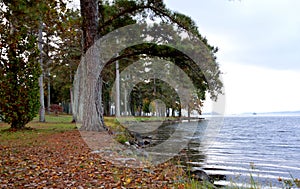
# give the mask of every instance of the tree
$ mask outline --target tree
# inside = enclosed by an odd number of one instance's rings
[[[39,119],[40,122],[45,122],[45,112],[44,95],[44,85],[43,87],[44,82],[43,81],[44,77],[43,60],[43,48],[42,44],[43,36],[43,25],[42,21],[40,21],[38,33],[38,47],[40,55],[39,60],[41,71],[41,73],[39,79],[38,78],[39,84],[40,102]]]
[[[36,104],[40,104],[40,121],[45,122],[44,89],[44,85],[43,80],[49,69],[50,62],[57,53],[52,49],[58,44],[57,39],[58,30],[63,29],[62,20],[66,11],[66,4],[60,0],[34,1],[15,0],[13,1],[1,1],[1,52],[1,73],[2,95],[5,100],[1,100],[2,118],[8,122],[20,122],[18,127],[24,127],[25,124],[32,119],[36,110]],[[39,96],[35,92],[36,73],[39,73]],[[4,87],[12,85],[16,88],[9,90]],[[14,77],[10,77],[9,72],[14,72]],[[34,101],[40,96],[40,103]],[[36,68],[36,63],[40,64],[40,68]],[[21,104],[20,99],[23,99]],[[14,105],[15,102],[19,105]],[[26,106],[25,111],[23,106]]]
[[[38,25],[37,18],[38,14],[34,14],[37,9],[36,3],[19,0],[13,1],[1,1],[1,13],[0,34],[1,38],[0,67],[0,113],[1,119],[10,124],[12,129],[20,129],[24,128],[26,124],[34,118],[38,112],[39,106],[38,98],[39,98],[38,78],[41,72],[38,61],[37,36]]]
[[[38,47],[40,52],[39,61],[42,72],[39,78],[40,97],[40,101],[39,122],[45,122],[45,108],[44,101],[45,103],[44,96],[44,80],[45,76],[49,76],[50,68],[50,62],[52,62],[54,56],[57,56],[57,50],[55,47],[60,43],[58,39],[58,30],[64,30],[63,21],[64,15],[67,13],[68,9],[66,9],[66,4],[64,1],[56,0],[47,0],[38,3],[39,7],[36,11],[38,14],[39,25],[38,36]],[[50,94],[50,81],[48,77],[48,89],[47,93]],[[50,95],[48,95],[48,110],[50,105]],[[54,50],[53,49],[54,46]]]
[[[81,30],[80,26],[81,22],[80,11],[76,9],[67,9],[64,15],[61,19],[60,24],[56,31],[57,33],[58,42],[56,43],[56,47],[50,46],[51,50],[48,54],[52,54],[52,56],[47,56],[51,63],[48,68],[51,74],[48,78],[52,84],[51,87],[52,94],[51,97],[53,103],[66,102],[72,103],[73,90],[72,86],[76,70],[80,62],[80,58],[82,53],[81,44]],[[72,119],[75,121],[75,118]]]
[[[143,75],[147,75],[146,70],[156,73],[160,73],[162,67],[170,67],[165,73],[169,80],[174,81],[179,84],[181,83],[183,88],[189,87],[184,85],[188,81],[186,77],[178,74],[180,73],[175,74],[178,69],[174,69],[175,67],[165,62],[172,62],[189,76],[188,79],[192,80],[193,83],[196,88],[193,93],[190,104],[180,108],[185,108],[190,111],[195,110],[201,115],[201,108],[203,105],[203,100],[205,100],[205,94],[209,87],[207,80],[201,72],[198,67],[188,56],[176,49],[164,45],[150,44],[149,43],[130,47],[126,49],[120,53],[121,58],[125,56],[127,61],[130,56],[136,57],[133,59],[132,57],[132,62],[137,59],[143,60],[145,62],[138,70],[136,65],[134,69],[130,70],[139,73]],[[163,97],[163,101],[167,104],[168,108],[172,108],[172,111],[172,112],[176,113],[173,110],[180,111],[180,109],[177,103],[176,99],[172,98],[176,96],[166,85],[161,85],[159,81],[154,83],[158,91],[160,87],[165,88],[161,94],[168,96],[168,98]],[[134,115],[135,110],[140,106],[140,103],[133,105],[137,102],[141,101],[138,95],[131,95],[131,103],[132,114]],[[111,69],[104,69],[106,77],[110,77],[112,83],[114,80],[114,76],[112,71],[108,74],[107,70]],[[160,66],[155,66],[155,61],[151,60],[151,58],[160,57]],[[120,61],[121,70],[128,66],[128,62],[124,61]],[[139,94],[142,90],[142,94],[147,93],[144,89],[139,87],[139,89],[135,91],[135,94]],[[169,33],[175,32],[173,27]],[[178,87],[175,87],[176,91],[180,91]],[[172,38],[176,37],[176,35],[168,37]],[[180,44],[184,49],[184,44]],[[108,83],[106,79],[104,83]],[[176,39],[180,42],[182,40]],[[140,82],[144,82],[142,79]]]
[[[165,114],[166,112],[167,118],[169,115],[167,110],[170,108],[177,110],[178,110],[177,103],[180,103],[180,100],[174,88],[173,88],[165,82],[159,79],[150,79],[150,81],[138,83],[133,89],[131,92],[130,96],[131,102],[131,106],[132,110],[136,110],[140,108],[139,106],[142,106],[142,110],[146,113],[150,113],[150,111],[149,107],[151,102],[155,102],[158,99],[165,103],[166,107]],[[139,103],[134,103],[137,102]]]
[[[82,17],[82,21],[83,43],[83,52],[86,53],[87,51],[94,43],[98,39],[99,33],[98,34],[99,24],[98,20],[102,20],[99,17],[99,11],[98,13],[99,7],[97,0],[80,0],[81,13]],[[100,106],[99,115],[95,114],[96,105],[95,105],[94,101],[97,95],[94,91],[95,87],[99,90],[98,92],[102,91],[102,78],[99,78],[100,84],[99,84],[91,79],[90,78],[96,77],[89,72],[87,75],[87,80],[91,80],[93,82],[86,82],[85,85],[87,85],[89,90],[83,92],[90,94],[86,98],[87,103],[85,103],[83,109],[87,110],[91,110],[91,112],[85,111],[83,113],[84,120],[83,124],[81,128],[82,130],[99,131],[104,124],[103,119],[102,117],[99,124],[98,116],[103,116],[103,110],[101,109],[102,105]],[[85,66],[90,70],[93,66],[93,62],[97,61],[94,56],[85,56],[87,62]],[[102,95],[99,96],[102,97]]]
[[[100,35],[106,34],[112,24],[117,19],[125,15],[129,15],[133,17],[139,15],[144,18],[149,18],[154,19],[154,17],[160,18],[162,22],[176,24],[178,28],[183,29],[193,34],[205,44],[211,50],[211,54],[215,53],[218,50],[207,43],[206,39],[201,36],[195,24],[192,19],[182,14],[175,12],[173,12],[166,8],[162,0],[142,0],[136,1],[118,0],[113,2],[114,8],[107,20],[103,15],[106,13],[102,7],[110,3],[107,2],[90,0],[80,0],[81,12],[83,20],[82,24],[83,36],[83,48],[85,53],[93,45]],[[95,100],[98,94],[101,94],[102,90],[102,77],[101,74],[97,82],[92,78],[99,77],[88,72],[86,76],[87,81],[85,84],[87,89],[86,93],[90,95],[85,98],[85,105],[84,110],[90,110],[90,112],[86,111],[83,112],[83,123],[81,128],[82,130],[99,131],[103,125],[103,118],[102,99],[102,95],[100,95],[100,99],[97,101],[100,105],[96,107]],[[85,54],[84,59],[86,70],[90,70],[97,65],[93,64],[98,61],[93,57],[93,53],[89,54]],[[210,91],[218,93],[222,87],[222,82],[215,82],[215,87]],[[220,73],[218,70],[218,65],[215,64],[216,73],[213,73],[217,78]],[[97,117],[100,116],[100,123]],[[96,87],[98,91],[93,91]],[[194,68],[195,66],[191,65],[190,67]],[[96,21],[100,20],[100,24]]]

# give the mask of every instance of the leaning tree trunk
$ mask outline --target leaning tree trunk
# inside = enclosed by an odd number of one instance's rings
[[[103,127],[103,118],[102,97],[101,99],[102,93],[102,76],[99,82],[97,78],[95,81],[95,77],[98,78],[99,76],[94,74],[92,69],[94,65],[97,61],[97,57],[93,56],[98,52],[88,52],[88,49],[94,44],[98,37],[98,23],[99,19],[98,4],[98,0],[80,0],[81,12],[82,18],[83,46],[84,58],[85,62],[84,66],[86,73],[86,78],[85,87],[86,89],[84,99],[83,118],[82,123],[81,130],[90,131],[100,131]],[[98,105],[96,108],[96,101]]]

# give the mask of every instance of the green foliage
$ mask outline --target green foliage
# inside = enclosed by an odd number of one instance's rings
[[[38,19],[37,15],[31,12],[37,8],[32,2],[21,1],[14,1],[10,3],[5,2],[1,2],[1,5],[5,5],[7,9],[2,9],[0,16],[2,21],[0,28],[2,28],[0,34],[1,38],[0,71],[0,115],[2,120],[10,124],[12,128],[22,128],[35,117],[39,108],[39,103],[38,101],[39,97],[38,78],[40,74],[40,67],[37,60],[38,52],[36,44],[37,40],[36,34],[38,23]]]
[[[210,80],[204,77],[205,70],[200,70],[199,66],[186,55],[175,49],[167,46],[155,44],[141,44],[126,49],[121,52],[119,57],[111,60],[110,65],[105,67],[102,74],[105,86],[103,88],[104,109],[107,114],[108,112],[110,98],[109,99],[109,94],[112,89],[112,86],[115,80],[115,69],[113,65],[111,65],[115,60],[119,59],[120,71],[136,60],[146,57],[158,57],[173,62],[185,72],[192,81],[196,89],[193,101],[189,104],[191,108],[201,113],[202,101],[206,99],[207,92],[210,92],[211,98],[216,101],[218,94],[222,93],[223,84],[219,77],[220,77],[221,73],[214,54],[219,50],[219,49],[208,44],[207,39],[201,36],[195,23],[191,18],[178,12],[174,12],[166,8],[163,1],[143,0],[137,1],[117,0],[109,3],[107,0],[101,4],[100,13],[102,19],[100,23],[100,36],[102,36],[113,30],[135,22],[142,22],[146,18],[155,20],[157,24],[153,28],[153,34],[162,25],[170,24],[168,33],[171,35],[163,36],[151,36],[158,40],[177,42],[178,46],[185,49],[192,48],[188,46],[182,47],[182,39],[179,38],[181,32],[186,31],[190,32],[196,36],[196,38],[203,42],[206,47],[210,51],[212,56],[215,61],[211,63],[212,69],[205,73],[211,76]],[[143,108],[147,111],[147,105],[144,105],[142,101],[146,99],[139,99],[137,95],[133,95],[131,101],[132,112],[141,110]],[[180,108],[174,99],[170,99],[174,105],[173,107]],[[171,96],[170,90],[164,95]]]
[[[177,104],[180,104],[180,100],[178,95],[174,89],[167,83],[159,79],[152,79],[148,82],[143,82],[139,83],[135,86],[131,92],[130,96],[132,103],[132,109],[137,110],[141,104],[142,106],[143,112],[148,113],[150,112],[150,103],[157,99],[158,99],[162,100],[165,104],[167,108],[170,108],[174,109],[179,110]]]
[[[143,102],[143,112],[148,113],[150,113],[150,103],[149,99],[144,99]]]
[[[75,73],[80,62],[81,54],[81,31],[80,24],[81,20],[79,10],[67,9],[63,16],[58,18],[57,22],[60,27],[55,28],[57,33],[56,37],[60,39],[60,40],[56,42],[56,48],[52,48],[48,54],[53,56],[48,57],[51,62],[52,63],[47,66],[51,74],[47,79],[49,79],[51,83],[51,95],[52,93],[51,102],[53,103],[57,103],[65,101],[70,102],[70,90],[72,86]],[[52,44],[46,44],[51,45]]]

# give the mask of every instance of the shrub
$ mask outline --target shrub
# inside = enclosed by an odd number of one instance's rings
[[[58,116],[59,112],[62,112],[63,110],[62,106],[61,106],[57,104],[53,104],[51,105],[50,106],[50,112],[54,112],[56,116],[57,114]]]

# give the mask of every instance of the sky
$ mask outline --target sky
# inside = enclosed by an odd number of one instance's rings
[[[300,0],[237,0],[233,1],[225,0],[166,0],[165,2],[168,8],[185,14],[191,17],[196,23],[201,34],[207,38],[210,44],[219,48],[219,52],[216,54],[223,74],[223,81],[225,86],[226,114],[236,114],[248,112],[254,112],[258,113],[263,112],[296,111],[300,110],[300,76],[300,15],[299,17],[300,4]],[[210,102],[207,102],[204,111],[210,111],[211,107]]]

